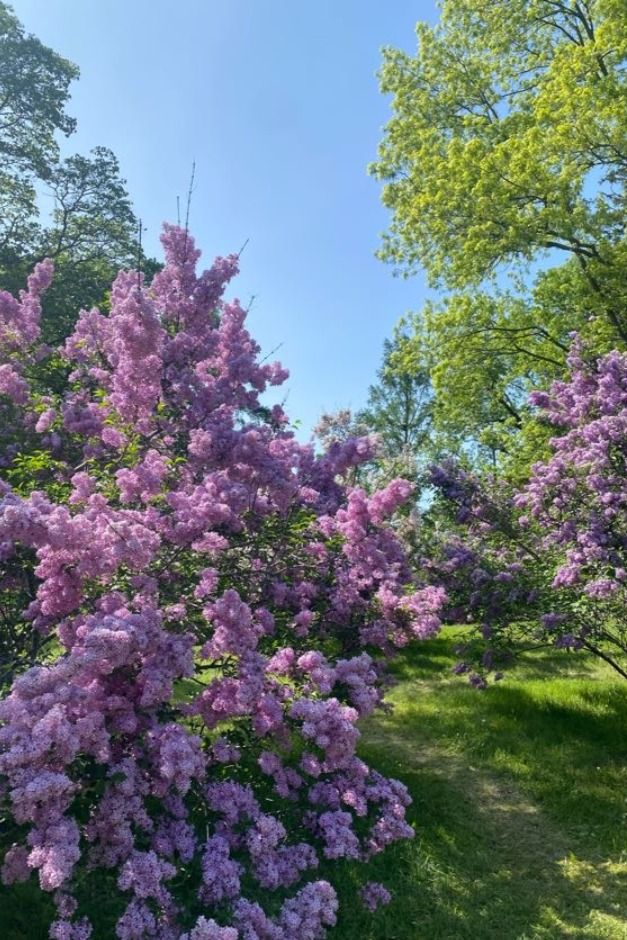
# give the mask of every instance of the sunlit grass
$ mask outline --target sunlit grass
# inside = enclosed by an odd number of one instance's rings
[[[627,939],[627,685],[592,658],[556,652],[528,654],[503,682],[478,693],[452,674],[456,631],[451,629],[404,655],[397,668],[399,683],[389,696],[395,712],[370,721],[364,729],[362,755],[385,773],[400,777],[410,789],[414,802],[411,813],[416,839],[391,851],[371,866],[370,877],[379,878],[395,891],[395,901],[371,920],[352,905],[345,908],[333,937],[340,940],[430,940],[440,938],[484,940],[546,940],[563,937]],[[363,873],[343,872],[346,883]]]

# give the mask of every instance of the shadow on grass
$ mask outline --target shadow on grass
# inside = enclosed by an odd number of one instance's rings
[[[480,694],[464,686],[453,683],[421,692],[420,685],[398,689],[396,712],[384,720],[384,726],[395,733],[412,737],[418,747],[425,742],[436,742],[493,772],[508,776],[531,797],[541,803],[545,812],[562,825],[589,837],[590,846],[602,851],[616,851],[620,845],[625,848],[627,772],[627,688],[600,681],[581,682],[566,679],[524,684],[503,684]]]
[[[402,779],[411,791],[417,839],[392,849],[372,863],[368,876],[392,887],[396,896],[390,907],[377,913],[373,922],[349,905],[333,935],[338,940],[458,940],[551,940],[562,937],[627,939],[627,802],[627,685],[590,656],[563,658],[560,650],[529,654],[505,680],[481,694],[450,673],[456,644],[464,631],[450,628],[433,640],[408,650],[394,669],[399,683],[390,696],[395,711],[364,724],[363,757],[384,773]]]
[[[556,675],[576,679],[593,679],[602,675],[611,680],[624,681],[608,666],[588,652],[548,647],[537,650],[528,650],[523,643],[513,648],[514,660],[506,672],[506,681],[511,677],[518,679],[554,678]],[[468,641],[472,634],[472,627],[444,627],[438,636],[427,641],[414,642],[404,650],[393,667],[393,673],[399,680],[427,680],[431,678],[448,678],[454,665],[460,657],[455,653],[455,647]],[[466,680],[451,676],[458,684]]]
[[[411,790],[414,803],[411,811],[417,834],[415,841],[393,849],[370,865],[369,876],[394,887],[395,899],[389,908],[379,912],[373,921],[350,906],[348,886],[340,885],[346,898],[334,937],[340,940],[435,940],[440,937],[455,940],[517,940],[569,936],[622,938],[620,912],[616,907],[620,873],[600,868],[592,873],[573,853],[573,845],[536,807],[454,756],[418,755],[419,766],[408,768],[413,757],[407,740],[371,735],[363,754],[385,772],[400,777]],[[401,757],[402,770],[395,761],[381,760],[382,748]]]

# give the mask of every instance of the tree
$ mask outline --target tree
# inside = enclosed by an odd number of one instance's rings
[[[88,157],[74,155],[61,162],[54,170],[48,184],[54,207],[51,222],[42,233],[38,253],[54,260],[56,276],[47,294],[44,310],[44,337],[51,342],[58,342],[70,332],[75,319],[75,311],[104,303],[106,293],[116,272],[121,268],[134,268],[139,265],[148,278],[159,269],[154,259],[147,259],[140,245],[139,221],[133,211],[125,180],[121,177],[118,160],[108,148],[96,147]]]
[[[103,302],[108,287],[119,268],[140,266],[150,274],[156,270],[155,262],[146,258],[140,247],[139,226],[115,155],[105,147],[96,147],[89,156],[73,155],[61,161],[56,135],[71,135],[77,123],[65,111],[71,82],[79,76],[78,68],[25,32],[9,7],[0,0],[0,255],[0,285],[15,294],[35,263],[48,256],[55,261],[56,278],[44,301],[44,334],[49,341],[57,342],[70,333],[77,311]],[[39,205],[45,199],[44,222]]]
[[[509,474],[516,471],[515,464],[526,450],[527,437],[531,437],[535,458],[546,442],[538,440],[538,428],[531,422],[527,398],[531,389],[547,383],[563,374],[569,341],[558,316],[531,306],[520,297],[504,294],[494,296],[484,291],[471,294],[455,294],[438,303],[429,301],[421,312],[405,318],[407,340],[396,362],[405,372],[428,376],[433,391],[431,406],[434,436],[440,448],[454,453],[469,452],[487,459],[489,464],[507,464]]]
[[[34,36],[26,34],[9,6],[3,2],[0,6],[0,151],[4,165],[9,163],[38,178],[46,178],[58,160],[58,146],[54,135],[60,131],[67,136],[75,130],[75,120],[66,114],[65,107],[69,97],[69,84],[80,75],[77,67],[44,45]]]
[[[392,96],[393,114],[372,171],[384,183],[383,200],[393,213],[380,255],[410,272],[420,263],[434,284],[457,292],[421,319],[417,329],[429,328],[420,341],[436,359],[433,375],[438,419],[460,431],[459,414],[469,410],[476,435],[486,434],[490,447],[506,448],[510,429],[522,423],[519,406],[530,386],[547,383],[564,370],[570,332],[577,331],[596,351],[605,352],[627,341],[627,246],[624,223],[627,152],[627,20],[620,0],[444,0],[441,21],[435,28],[419,23],[417,56],[387,48],[381,73],[381,89]],[[514,273],[513,294],[502,291],[503,272]]]
[[[38,231],[36,203],[36,182],[49,179],[60,158],[55,134],[71,135],[76,123],[65,111],[71,82],[78,77],[78,68],[41,43],[36,37],[26,34],[8,5],[0,2],[0,271],[4,272],[28,251]]]
[[[235,940],[239,936],[320,940],[335,922],[337,899],[326,876],[336,859],[368,860],[391,842],[414,835],[404,816],[409,797],[403,785],[371,770],[357,755],[357,718],[371,713],[381,701],[384,660],[412,638],[436,633],[443,592],[416,584],[388,519],[411,497],[412,485],[398,479],[370,495],[343,480],[370,450],[351,440],[319,455],[294,439],[281,406],[262,411],[259,396],[287,375],[278,363],[262,363],[239,302],[224,302],[223,292],[238,268],[238,257],[218,258],[207,272],[195,273],[199,254],[188,231],[167,226],[163,235],[166,264],[149,286],[138,272],[121,272],[112,287],[110,314],[84,310],[61,351],[40,344],[41,296],[52,280],[52,262],[40,262],[19,300],[0,294],[0,464],[0,561],[3,567],[0,610],[18,635],[49,637],[33,668],[19,674],[0,704],[0,800],[8,834],[2,876],[5,887],[38,874],[41,889],[52,893],[57,914],[49,936],[77,940],[91,935],[182,940]],[[370,908],[389,897],[381,886],[369,884],[362,897]]]
[[[384,342],[383,361],[378,373],[378,382],[369,388],[367,405],[358,415],[359,420],[379,436],[382,442],[385,456],[393,459],[404,454],[418,455],[425,445],[431,428],[431,390],[429,377],[426,371],[407,366],[406,350],[410,338],[402,328],[397,330],[393,339]]]

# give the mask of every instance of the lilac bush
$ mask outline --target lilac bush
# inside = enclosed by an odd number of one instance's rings
[[[112,288],[110,315],[84,310],[61,352],[40,345],[39,300],[53,273],[47,262],[37,268],[20,300],[0,294],[1,415],[0,550],[4,615],[32,652],[11,668],[17,675],[0,705],[0,798],[12,826],[1,872],[5,885],[36,876],[57,907],[50,938],[82,940],[103,929],[88,898],[103,883],[119,940],[317,940],[335,923],[338,899],[324,873],[336,859],[367,860],[396,840],[413,836],[404,814],[409,801],[405,786],[370,769],[357,755],[358,720],[380,705],[384,659],[410,640],[437,632],[442,589],[417,586],[389,519],[411,495],[411,486],[398,479],[373,496],[347,487],[342,478],[373,453],[369,439],[345,441],[320,455],[295,440],[282,407],[264,408],[258,396],[287,376],[279,364],[261,363],[239,302],[222,300],[225,287],[237,271],[238,257],[221,258],[197,276],[198,251],[187,231],[164,227],[165,266],[147,286],[137,273],[120,273]]]
[[[459,658],[454,670],[477,688],[484,689],[489,676],[500,680],[504,668],[513,662],[513,651],[551,641],[542,635],[541,616],[551,592],[546,578],[552,561],[537,543],[535,533],[523,531],[513,510],[513,491],[504,481],[466,470],[452,459],[430,467],[428,479],[436,498],[427,516],[411,528],[411,554],[427,580],[444,588],[448,598],[442,617],[451,624],[469,624],[469,630],[457,650]]]
[[[532,392],[531,401],[539,410],[539,417],[554,426],[557,432],[550,442],[552,456],[534,465],[528,481],[516,490],[503,482],[469,473],[451,462],[432,468],[431,481],[450,513],[439,540],[431,529],[429,543],[421,559],[433,582],[445,586],[449,597],[448,619],[476,623],[478,642],[464,650],[475,655],[462,660],[456,669],[467,673],[474,684],[483,686],[486,672],[492,670],[522,642],[526,646],[546,644],[569,650],[584,649],[605,660],[618,674],[627,679],[627,626],[624,615],[627,598],[627,354],[615,351],[597,359],[589,358],[576,337],[568,360],[570,375],[566,380],[554,383],[549,392]]]
[[[586,648],[609,662],[617,672],[627,679],[627,627],[624,614],[627,597],[627,353],[614,351],[598,359],[589,359],[581,342],[575,336],[568,362],[571,373],[568,381],[554,383],[549,392],[532,392],[531,400],[559,432],[551,441],[553,453],[548,461],[534,465],[529,483],[514,500],[519,512],[519,524],[527,529],[536,526],[543,549],[557,557],[551,584],[553,590],[577,601],[571,602],[567,613],[558,605],[545,613],[562,645]]]

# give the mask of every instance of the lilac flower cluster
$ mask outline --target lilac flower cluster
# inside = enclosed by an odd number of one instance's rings
[[[498,680],[502,670],[512,659],[512,649],[521,638],[536,643],[547,593],[543,590],[545,557],[540,558],[534,545],[534,536],[521,528],[512,509],[512,490],[502,481],[468,472],[451,459],[431,468],[429,478],[437,498],[430,512],[437,523],[423,533],[420,524],[412,528],[412,553],[425,578],[445,589],[447,600],[442,616],[450,623],[469,623],[468,638],[457,648],[460,659],[453,669],[456,674],[466,676],[471,685],[479,689],[485,688],[488,673]]]
[[[519,640],[529,645],[546,643],[568,650],[586,649],[606,660],[620,675],[627,679],[627,636],[623,613],[627,595],[627,354],[614,351],[598,359],[588,359],[576,336],[568,360],[570,375],[546,392],[532,392],[531,401],[558,432],[550,441],[552,453],[547,460],[534,464],[528,481],[516,490],[501,481],[470,474],[450,461],[432,469],[431,481],[449,515],[438,540],[431,529],[429,544],[422,547],[421,564],[431,581],[445,587],[449,598],[448,619],[479,624],[480,642],[467,648],[455,671],[467,674],[474,685],[484,687],[484,673],[495,670]]]
[[[195,274],[199,253],[187,231],[167,226],[162,237],[167,263],[148,286],[136,274],[120,273],[112,289],[110,315],[84,310],[62,351],[68,382],[50,381],[49,352],[38,344],[39,295],[51,278],[50,264],[38,267],[20,301],[0,294],[0,406],[21,405],[25,416],[18,447],[1,444],[0,551],[3,607],[59,652],[18,675],[0,705],[0,801],[16,829],[1,871],[7,885],[37,873],[42,890],[53,892],[58,914],[49,936],[63,940],[88,939],[92,927],[81,914],[86,873],[105,869],[114,879],[124,907],[113,929],[119,940],[232,940],[248,938],[319,940],[336,921],[337,901],[331,884],[314,876],[322,859],[367,859],[394,841],[414,835],[404,816],[410,799],[401,783],[380,776],[357,757],[358,721],[381,702],[381,659],[414,638],[437,631],[444,592],[417,584],[388,519],[412,492],[401,479],[371,496],[346,485],[346,475],[373,454],[371,440],[347,440],[321,455],[295,440],[282,407],[262,408],[259,395],[287,375],[279,365],[260,362],[240,304],[222,301],[224,289],[237,270],[238,257],[219,258],[207,272]],[[273,917],[242,891],[251,883],[284,899]],[[19,475],[20,457],[30,449],[46,456],[36,483]],[[204,913],[190,924],[185,900],[193,890]],[[37,382],[28,385],[24,363],[38,363]],[[185,880],[195,870],[201,885]]]
[[[391,896],[389,892],[382,884],[375,882],[367,882],[360,891],[360,896],[363,904],[369,911],[374,912],[380,906],[388,904],[391,900]]]
[[[12,405],[25,406],[29,399],[30,386],[26,375],[27,367],[37,361],[46,351],[37,344],[40,334],[41,306],[41,295],[51,283],[53,272],[53,264],[49,259],[38,264],[28,279],[26,291],[22,291],[19,300],[4,291],[0,291],[0,395],[5,398],[0,407],[0,415],[3,419],[14,414],[7,406]],[[38,418],[32,414],[28,415],[30,425],[38,425],[37,429],[41,434],[52,423],[55,413],[53,409],[48,408],[43,410]]]
[[[623,614],[627,593],[627,354],[614,351],[596,360],[589,360],[579,339],[575,336],[568,360],[571,373],[567,381],[554,383],[549,393],[532,393],[531,400],[559,432],[551,441],[553,455],[545,462],[534,465],[529,483],[515,499],[525,529],[535,525],[542,534],[541,543],[544,550],[557,556],[550,586],[557,592],[578,597],[577,616],[568,618],[568,630],[561,625],[565,618],[559,616],[555,624],[558,645],[574,648],[585,647],[606,657],[620,674],[627,678],[627,635]]]

